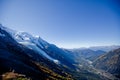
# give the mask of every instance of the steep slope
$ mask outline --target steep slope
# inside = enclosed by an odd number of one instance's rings
[[[104,80],[105,79],[100,77],[102,76],[97,75],[86,70],[79,69],[79,71],[76,71],[76,66],[72,65],[75,64],[75,63],[72,57],[72,55],[70,55],[68,51],[65,51],[52,44],[50,44],[43,40],[39,37],[35,37],[25,32],[23,32],[17,33],[17,32],[2,26],[1,24],[0,27],[0,75],[3,75],[7,73],[10,73],[14,75],[19,74],[25,75],[27,79],[30,78],[33,80],[74,80],[102,80],[100,79]],[[15,74],[14,74],[9,71],[14,70],[15,72]]]
[[[64,67],[60,65],[58,65],[52,61],[47,58],[42,56],[38,53],[35,51],[30,49],[25,46],[18,43],[13,39],[9,33],[4,30],[3,29],[0,25],[0,65],[1,63],[0,68],[0,75],[6,72],[9,72],[9,70],[15,70],[15,72],[26,75],[26,76],[31,78],[33,80],[37,80],[42,79],[40,80],[50,79],[54,79],[52,80],[59,79],[71,79],[69,73],[67,72],[68,70]]]
[[[9,32],[12,37],[13,38],[20,44],[21,44],[27,47],[32,50],[33,50],[38,53],[42,56],[47,58],[55,63],[60,64],[60,63],[68,67],[68,68],[75,69],[74,65],[72,64],[75,64],[74,59],[73,61],[71,57],[70,59],[70,55],[69,57],[66,52],[63,50],[54,45],[49,43],[42,39],[38,36],[34,36],[26,32],[20,32],[12,30],[8,28],[2,26],[2,27],[5,31]]]
[[[104,70],[107,72],[111,72],[110,73],[115,75],[115,76],[120,78],[120,48],[115,50],[114,50],[107,53],[101,56],[93,62],[93,64],[95,67],[96,68]]]

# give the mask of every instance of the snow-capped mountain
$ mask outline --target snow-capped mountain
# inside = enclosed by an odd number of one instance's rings
[[[46,52],[46,55],[43,55],[42,51],[43,51],[41,48],[41,54],[39,51],[38,53],[36,49],[30,49],[27,44],[27,46],[19,43],[17,41],[13,35],[13,34],[10,33],[9,29],[6,28],[1,25],[0,26],[0,75],[1,75],[3,74],[12,70],[13,70],[18,73],[23,74],[27,77],[31,78],[33,80],[41,80],[39,79],[44,80],[48,79],[51,80],[53,77],[54,79],[55,80],[59,78],[61,80],[63,78],[67,79],[69,75],[67,68],[66,69],[63,65],[55,64],[59,62],[53,60],[57,60],[50,57]],[[14,33],[13,31],[12,33]],[[32,47],[34,47],[33,45]],[[1,80],[1,76],[0,77]]]
[[[6,27],[3,27],[1,24],[1,28],[9,33],[12,37],[13,38],[20,44],[21,44],[27,47],[32,50],[33,50],[38,53],[44,57],[45,57],[50,60],[57,64],[60,64],[61,63],[66,65],[70,67],[73,67],[74,61],[70,58],[71,57],[66,54],[68,53],[54,45],[49,43],[44,40],[39,36],[34,36],[26,32],[21,31],[17,31],[10,29]]]
[[[44,48],[45,47],[41,45],[43,45],[47,46],[48,43],[42,40],[40,37],[36,36],[34,37],[33,35],[29,34],[26,32],[18,32],[14,30],[12,30],[8,28],[4,27],[1,25],[1,28],[6,31],[10,33],[13,38],[19,43],[26,46],[27,47],[38,52],[41,56],[42,55],[50,60],[54,61],[56,63],[60,63],[58,60],[54,59],[48,55],[42,50],[38,47]],[[0,34],[1,36],[5,36],[2,34]]]
[[[40,80],[45,80],[49,79],[50,80],[79,80],[83,79],[92,80],[98,79],[96,80],[105,80],[100,78],[100,77],[93,73],[83,69],[79,69],[76,65],[77,65],[75,61],[72,59],[75,59],[70,52],[59,48],[53,44],[51,44],[42,39],[38,36],[34,36],[28,33],[24,32],[20,32],[12,30],[1,25],[0,26],[0,75],[4,74],[6,72],[10,72],[8,71],[13,70],[18,73],[23,74],[25,75],[33,80],[37,80],[42,79]],[[76,70],[78,71],[80,72],[76,72]]]
[[[15,35],[13,35],[16,41],[21,44],[27,46],[29,48],[38,52],[40,55],[42,55],[50,60],[54,61],[55,63],[61,63],[58,60],[51,57],[47,54],[41,48],[44,48],[44,46],[47,46],[49,44],[43,40],[40,37],[37,36],[33,36],[33,35],[29,34],[27,32],[16,32],[16,34]],[[45,45],[43,46],[43,45]],[[46,47],[45,47],[46,48]]]
[[[13,35],[16,41],[17,39],[17,42],[22,43],[26,42],[33,43],[42,48],[45,48],[43,47],[48,45],[48,43],[46,41],[42,40],[43,39],[39,37],[41,36],[34,36],[26,32],[16,32],[15,35]]]

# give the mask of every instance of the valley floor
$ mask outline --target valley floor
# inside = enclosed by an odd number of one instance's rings
[[[110,73],[103,70],[97,69],[93,66],[89,66],[92,68],[90,69],[94,69],[91,71],[93,71],[97,74],[103,76],[108,79],[111,80],[120,80],[120,79],[119,79]]]

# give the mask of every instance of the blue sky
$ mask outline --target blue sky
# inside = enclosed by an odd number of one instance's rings
[[[35,35],[40,35],[43,39],[60,47],[69,48],[75,48],[93,46],[113,45],[117,45],[120,44],[120,8],[120,4],[119,0],[0,0],[0,21],[3,25],[16,30],[21,31],[25,31]]]

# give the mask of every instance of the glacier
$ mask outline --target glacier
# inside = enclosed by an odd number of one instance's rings
[[[43,39],[39,37],[41,36],[34,36],[26,32],[22,31],[18,31],[12,30],[8,28],[4,27],[0,24],[1,29],[2,29],[9,33],[13,39],[15,39],[18,43],[23,45],[29,48],[30,49],[34,50],[35,51],[44,57],[45,57],[50,60],[57,64],[60,64],[60,61],[51,57],[41,49],[46,48],[47,48],[48,43],[46,41],[42,40]],[[4,38],[5,35],[0,32],[0,36],[3,36]]]

